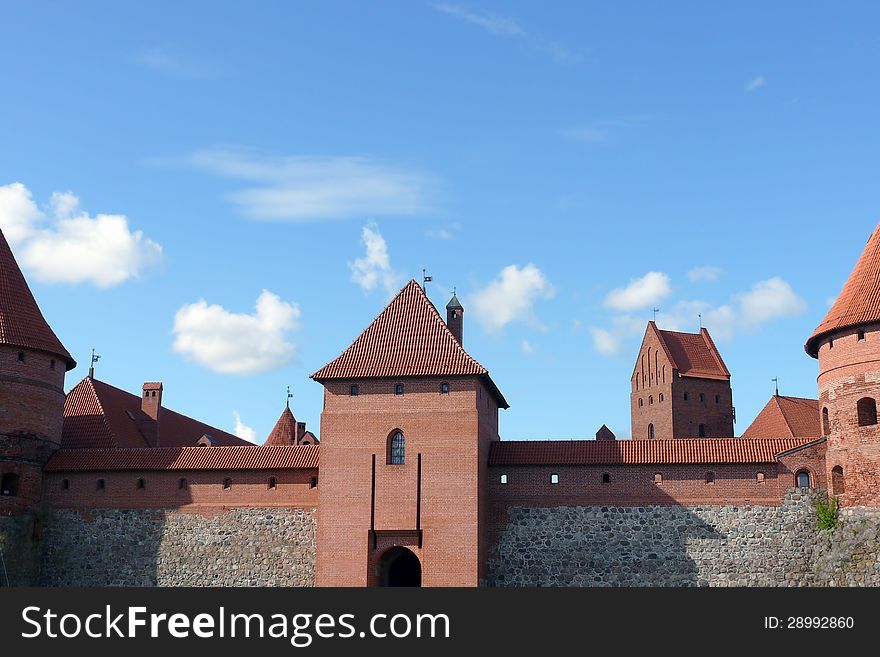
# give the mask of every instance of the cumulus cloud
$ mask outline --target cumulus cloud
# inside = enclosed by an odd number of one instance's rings
[[[283,367],[290,362],[296,351],[295,345],[287,339],[287,333],[299,327],[300,310],[297,304],[286,302],[267,290],[263,290],[257,299],[254,314],[235,313],[215,304],[210,305],[203,299],[180,308],[174,318],[173,331],[175,338],[172,348],[182,356],[215,372],[242,375],[259,373]]]
[[[233,411],[233,415],[235,423],[234,430],[234,434],[238,437],[253,443],[256,442],[256,431],[251,427],[245,424],[244,424],[238,411]]]
[[[244,186],[227,197],[247,217],[267,220],[301,222],[367,216],[417,215],[431,210],[430,199],[435,182],[431,176],[397,167],[363,156],[315,156],[307,155],[271,156],[243,149],[215,148],[192,153],[184,159],[184,164],[209,173],[241,182]]]
[[[797,295],[788,283],[779,276],[754,284],[750,291],[737,296],[738,313],[746,327],[755,327],[779,318],[799,315],[806,311],[807,304],[801,297]]]
[[[748,94],[764,86],[768,83],[763,75],[759,75],[754,78],[748,82],[745,89]]]
[[[38,280],[50,283],[90,283],[103,288],[115,286],[139,275],[142,270],[159,262],[162,255],[162,246],[143,236],[142,231],[131,231],[126,216],[114,214],[99,214],[93,217],[79,208],[79,199],[72,192],[56,192],[52,195],[45,212],[39,209],[30,191],[19,182],[0,187],[0,226],[10,243],[16,246],[17,260]]]
[[[536,326],[541,326],[534,314],[533,307],[538,300],[552,298],[555,294],[555,289],[540,269],[530,262],[522,268],[512,264],[502,269],[498,277],[481,290],[474,293],[468,297],[468,307],[485,329],[491,332],[497,332],[512,322],[520,321]]]
[[[394,294],[401,285],[401,276],[392,269],[387,243],[375,223],[371,222],[362,229],[361,241],[364,247],[365,255],[348,264],[351,271],[351,281],[357,284],[366,292],[371,292],[381,285],[388,295]]]
[[[605,306],[618,311],[631,311],[649,307],[657,303],[670,294],[672,290],[669,277],[665,274],[660,272],[649,272],[644,277],[632,279],[626,287],[614,289],[609,293],[604,302]]]
[[[592,335],[594,346],[599,353],[607,356],[619,354],[622,344],[621,337],[606,329],[598,327],[591,327],[590,331]]]
[[[711,282],[716,281],[722,272],[721,268],[713,266],[703,266],[691,269],[687,275],[689,280],[693,282]]]

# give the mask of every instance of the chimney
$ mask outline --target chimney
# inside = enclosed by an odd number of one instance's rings
[[[163,386],[162,382],[146,382],[143,386],[143,392],[141,409],[144,413],[158,423],[161,409],[161,405]]]
[[[455,292],[446,307],[447,313],[447,325],[455,338],[459,343],[463,345],[463,319],[464,309],[460,303]]]
[[[306,432],[306,422],[297,422],[295,428],[294,444],[299,445],[302,439]]]

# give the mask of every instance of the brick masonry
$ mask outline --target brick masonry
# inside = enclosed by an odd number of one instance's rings
[[[849,508],[842,516],[841,526],[835,530],[817,530],[813,493],[792,489],[780,506],[597,506],[513,507],[508,510],[508,520],[490,557],[489,586],[741,586],[880,585],[880,517],[877,513]]]
[[[40,584],[49,586],[313,586],[315,577],[315,511],[306,509],[250,508],[227,509],[217,508],[214,514],[159,510],[127,509],[97,510],[84,514],[74,510],[54,510],[48,513],[42,534]]]

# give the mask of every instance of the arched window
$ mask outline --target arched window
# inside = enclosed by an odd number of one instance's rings
[[[655,473],[653,477],[653,483],[658,484],[662,483],[662,474],[660,473]]]
[[[396,431],[390,436],[388,444],[388,454],[387,463],[393,465],[403,465],[405,462],[405,439],[403,433],[400,431]]]
[[[350,386],[350,396],[358,396],[359,394],[359,386],[355,384]]]
[[[666,368],[665,364],[662,368],[662,381],[665,385],[666,381]]]
[[[705,476],[705,480],[706,484],[714,484],[715,482],[715,473],[710,471],[711,472],[707,472]]]
[[[652,423],[648,425],[647,431],[647,435],[648,439],[654,439],[654,426]]]
[[[698,433],[699,437],[706,437],[706,428],[704,424],[700,424],[698,428]]]
[[[810,488],[810,473],[806,470],[799,470],[796,475],[796,486],[799,488]]]
[[[404,385],[401,383],[399,383],[395,385],[395,395],[403,395],[404,393]]]
[[[449,393],[449,385],[446,381],[441,384],[440,390],[441,394],[445,394],[444,395]]]
[[[659,402],[663,402],[664,400],[664,395],[663,393],[659,393]]]
[[[765,479],[765,474],[762,472],[757,472],[756,475],[756,482],[760,484],[760,483],[764,483]]]
[[[638,403],[638,405],[639,407],[643,407],[643,399],[639,398]]]
[[[180,478],[179,481],[179,490],[187,490],[188,488],[188,482],[186,478]]]
[[[268,481],[268,488],[269,490],[273,490],[277,489],[277,478],[275,477],[270,477]]]
[[[649,398],[649,402],[648,400],[649,405],[653,405],[654,401],[653,395],[650,395]]]
[[[232,482],[232,478],[224,478],[223,483],[223,488],[229,490],[227,489],[231,489]]]
[[[830,424],[829,413],[827,407],[822,409],[822,425],[823,435],[826,436],[830,435]]]
[[[649,347],[647,351],[648,378],[649,386],[653,383],[655,373],[651,370],[652,365],[651,360],[651,355],[652,349]]]
[[[19,477],[16,473],[7,473],[2,476],[2,481],[0,481],[0,495],[5,496],[17,496],[18,493]]]
[[[877,412],[876,401],[870,397],[861,398],[857,403],[858,421],[858,426],[868,426],[877,424]]]
[[[659,363],[658,352],[655,351],[655,364],[654,373],[657,383],[660,383],[660,376]]]
[[[840,465],[833,467],[831,472],[832,476],[832,494],[837,495],[843,494],[845,491],[845,481],[843,468]]]

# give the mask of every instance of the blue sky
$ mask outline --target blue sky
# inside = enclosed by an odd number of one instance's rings
[[[645,324],[658,306],[660,327],[697,330],[701,313],[732,372],[739,433],[767,401],[778,375],[783,394],[815,396],[817,367],[801,347],[829,307],[878,219],[880,12],[875,3],[832,3],[568,2],[338,2],[45,3],[5,1],[0,36],[4,94],[0,110],[0,221],[48,319],[80,365],[68,378],[68,388],[85,376],[92,346],[102,354],[97,377],[136,393],[144,380],[164,380],[166,405],[232,431],[237,417],[262,442],[284,406],[286,385],[292,385],[294,413],[317,428],[323,389],[307,376],[343,350],[383,307],[392,291],[428,267],[431,299],[442,308],[455,285],[466,308],[465,347],[488,368],[513,407],[501,417],[505,438],[584,438],[606,422],[621,438],[629,435],[629,376]]]

